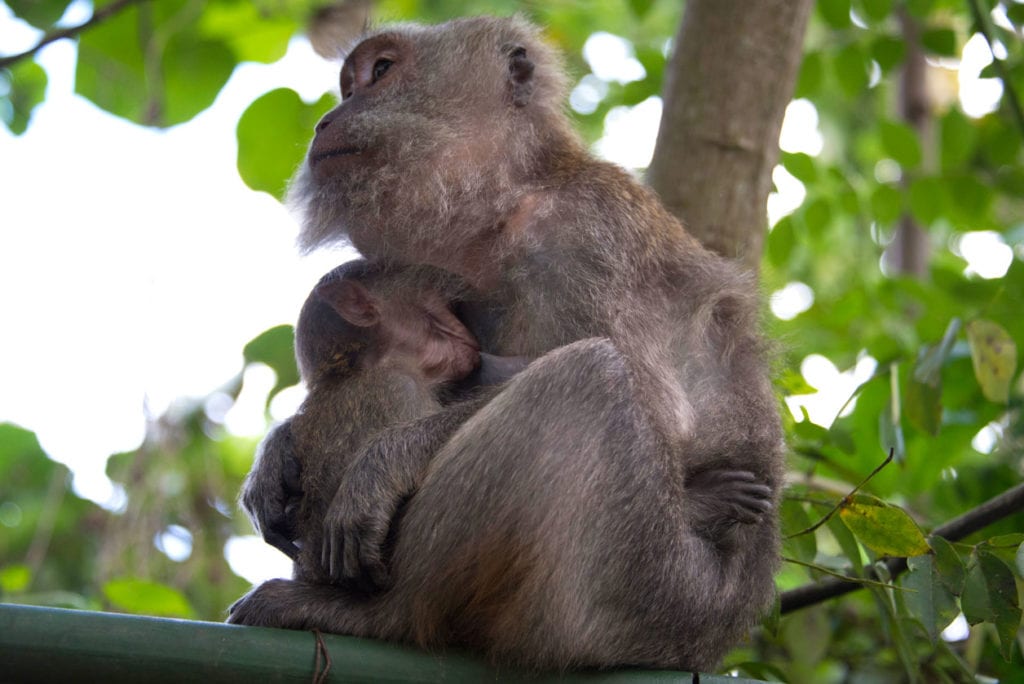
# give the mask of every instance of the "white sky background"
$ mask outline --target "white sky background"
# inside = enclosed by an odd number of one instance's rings
[[[321,252],[301,259],[293,245],[298,227],[276,199],[247,189],[236,172],[235,124],[245,107],[263,92],[286,85],[313,99],[337,81],[337,68],[298,46],[282,65],[245,65],[236,71],[214,106],[187,124],[163,132],[136,126],[103,112],[73,93],[74,43],[65,40],[45,48],[38,58],[50,77],[46,101],[36,112],[26,134],[18,139],[0,127],[0,318],[6,331],[0,340],[0,418],[36,431],[50,456],[76,467],[76,489],[92,498],[104,499],[105,479],[80,463],[101,464],[110,453],[137,447],[145,431],[144,405],[157,416],[178,396],[204,396],[239,372],[243,344],[271,326],[293,322],[307,293],[322,273],[351,256],[349,251]],[[8,15],[0,18],[3,49],[10,52],[32,45],[37,37]]]
[[[274,198],[248,189],[237,175],[235,125],[246,106],[263,92],[286,85],[312,101],[337,83],[337,66],[317,58],[304,40],[294,40],[285,60],[273,65],[242,65],[211,108],[192,121],[164,132],[139,127],[105,113],[73,93],[75,45],[67,40],[46,47],[38,56],[50,79],[45,103],[36,110],[26,135],[15,137],[0,126],[0,418],[35,431],[48,455],[73,467],[77,493],[107,504],[116,495],[102,471],[108,454],[137,448],[144,435],[146,411],[159,416],[176,397],[208,395],[240,370],[244,343],[274,325],[293,322],[310,288],[323,273],[353,254],[348,250],[323,251],[301,259],[293,246],[298,226]],[[661,113],[660,99],[652,98],[632,109],[615,108],[606,119],[606,134],[594,151],[632,169],[648,165]],[[827,424],[870,366],[870,359],[859,365],[859,372],[841,375],[828,360],[817,356],[803,364],[810,383],[829,394],[812,408],[812,419]],[[644,75],[625,41],[608,34],[595,34],[583,52],[597,76],[626,83]],[[961,74],[961,98],[972,116],[988,112],[999,95],[998,85],[976,79],[987,60],[984,45],[970,42]],[[783,149],[818,154],[823,145],[814,108],[807,101],[791,104],[781,138]],[[262,400],[272,380],[258,370],[247,376],[247,386],[265,385],[234,411],[228,428],[247,434],[263,433]],[[0,7],[0,51],[6,54],[29,48],[39,34],[12,18],[5,6]],[[801,184],[779,168],[775,177],[780,192],[768,201],[772,222],[799,206],[805,193]],[[803,283],[793,283],[772,297],[772,309],[782,317],[791,317],[810,306],[814,293]],[[1007,263],[987,277],[1002,275],[1008,265],[1009,251],[993,233],[961,243],[963,253],[981,250],[979,270],[994,253]],[[251,580],[288,573],[287,564],[265,565],[284,557],[276,552],[260,559],[264,571],[242,573]],[[588,98],[600,97],[600,81],[588,76],[574,94],[573,104],[584,110]],[[88,5],[76,1],[64,21],[73,25],[88,17]],[[241,555],[268,547],[239,540],[234,549]],[[281,412],[286,416],[302,396],[295,394]]]

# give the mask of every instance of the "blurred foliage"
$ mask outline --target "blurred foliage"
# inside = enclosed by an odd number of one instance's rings
[[[814,303],[789,320],[770,318],[770,332],[779,342],[779,386],[789,396],[815,392],[800,372],[803,359],[819,354],[842,372],[869,358],[875,369],[827,428],[786,413],[793,481],[782,509],[787,562],[777,581],[781,591],[836,574],[862,577],[885,554],[911,554],[908,573],[854,594],[768,621],[724,665],[753,676],[797,682],[886,681],[966,681],[978,673],[1005,681],[1024,681],[1019,593],[1024,569],[1020,513],[956,544],[928,535],[928,531],[1021,482],[1024,460],[1022,353],[1024,349],[1024,123],[1015,117],[1010,91],[1024,92],[1024,4],[1015,0],[818,0],[812,17],[795,96],[813,104],[823,141],[821,152],[784,151],[779,164],[807,193],[798,207],[771,227],[761,277],[769,294],[797,281],[810,287]],[[224,562],[224,543],[251,530],[233,503],[256,444],[227,434],[221,416],[240,391],[241,374],[210,398],[182,403],[154,421],[140,450],[112,457],[107,471],[126,491],[126,504],[106,511],[70,493],[67,469],[47,459],[31,432],[0,424],[0,592],[2,600],[214,619],[247,587]],[[275,61],[305,22],[315,1],[160,0],[138,3],[80,34],[76,89],[100,107],[141,125],[168,126],[187,121],[211,104],[239,61]],[[434,22],[465,14],[521,12],[545,26],[548,38],[564,51],[571,77],[579,84],[574,117],[589,141],[600,137],[607,115],[658,95],[682,6],[674,0],[521,0],[379,0],[374,18]],[[312,123],[335,101],[329,93],[312,105],[286,89],[257,98],[238,123],[239,173],[251,187],[280,196],[307,143]],[[979,29],[979,16],[1003,60],[982,70],[982,78],[1006,78],[997,109],[980,117],[967,116],[957,99],[956,58]],[[0,119],[20,135],[45,92],[46,73],[29,58],[0,73]],[[623,83],[598,79],[582,56],[586,40],[600,30],[625,38],[644,71],[641,79]],[[929,100],[922,127],[903,120],[899,110],[901,67],[916,48],[904,38],[908,20],[920,29]],[[299,380],[292,359],[292,329],[281,325],[246,346],[245,363],[267,363],[278,375],[272,395]],[[973,231],[992,231],[1015,254],[1005,275],[986,279],[968,270],[961,246]],[[885,254],[899,224],[910,219],[924,231],[929,257],[924,277],[908,276]],[[68,1],[6,2],[15,15],[45,31],[60,19]],[[946,642],[939,635],[961,612],[973,627],[966,641]],[[164,534],[187,539],[190,552],[183,558],[164,549]],[[892,449],[895,459],[848,498]]]

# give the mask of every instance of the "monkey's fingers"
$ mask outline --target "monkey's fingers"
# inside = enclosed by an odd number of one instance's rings
[[[344,532],[345,543],[341,560],[341,575],[346,580],[360,583],[361,575],[358,558],[360,541],[359,536],[354,526],[347,526]]]
[[[739,501],[758,501],[770,507],[772,496],[772,492],[770,487],[764,484],[746,483],[747,484],[737,485],[732,488],[729,497]]]
[[[341,580],[341,564],[336,559],[340,558],[342,551],[343,541],[339,533],[333,532],[332,526],[328,525],[325,528],[325,532],[321,549],[321,567],[324,572],[335,584]]]
[[[297,559],[299,552],[298,546],[293,543],[293,541],[283,534],[275,530],[268,529],[263,534],[263,538],[265,542],[278,549],[290,557],[293,561]]]
[[[382,550],[387,532],[386,526],[378,525],[371,525],[369,529],[365,532],[358,546],[358,554],[359,570],[363,577],[369,581],[375,589],[385,589],[390,582],[388,571],[382,559]]]
[[[741,492],[735,492],[728,500],[731,504],[732,517],[740,523],[751,524],[760,522],[765,514],[769,512],[772,506],[770,495],[760,496],[760,492],[749,494]]]
[[[707,479],[708,483],[718,486],[737,486],[744,483],[752,483],[757,481],[757,477],[753,472],[744,470],[724,470],[716,469],[703,474]]]

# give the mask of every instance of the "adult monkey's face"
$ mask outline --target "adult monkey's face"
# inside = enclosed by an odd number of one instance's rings
[[[366,256],[428,261],[430,252],[445,243],[447,250],[488,229],[502,211],[552,131],[562,134],[569,129],[561,110],[562,76],[555,57],[539,40],[533,27],[514,19],[475,18],[432,27],[400,26],[367,37],[348,55],[340,74],[342,102],[319,122],[309,154],[292,187],[289,200],[303,213],[304,227],[299,241],[305,250],[348,237]]]

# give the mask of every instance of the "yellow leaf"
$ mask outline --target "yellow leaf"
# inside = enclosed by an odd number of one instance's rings
[[[988,400],[999,403],[1007,403],[1009,396],[1010,383],[1016,368],[1017,349],[1013,340],[1001,326],[994,322],[982,318],[968,323],[967,332],[975,374],[984,395]]]
[[[930,549],[922,532],[906,512],[899,508],[867,495],[859,495],[841,506],[839,513],[842,520],[861,543],[879,555],[894,557],[908,557],[928,553]]]

